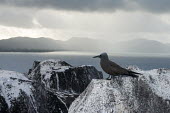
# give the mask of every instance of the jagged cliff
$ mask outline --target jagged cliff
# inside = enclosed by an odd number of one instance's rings
[[[148,71],[143,71],[136,68],[132,68],[133,70],[143,74],[138,79],[129,77],[117,77],[112,80],[113,81],[105,80],[94,80],[90,83],[86,89],[72,104],[69,109],[69,113],[170,113],[170,89],[169,91],[170,85],[170,71],[166,69],[156,69]]]
[[[79,94],[83,92],[92,79],[101,79],[103,78],[102,73],[98,71],[92,66],[84,66],[74,67],[64,61],[58,60],[47,60],[45,61],[39,62],[35,62],[32,69],[30,71],[28,76],[34,83],[33,85],[35,89],[34,94],[34,96],[38,105],[39,105],[38,110],[41,113],[66,113],[68,112],[68,108],[72,102]]]
[[[68,108],[72,102],[79,94],[83,92],[92,79],[101,79],[103,78],[102,73],[98,71],[92,66],[84,66],[74,67],[67,63],[63,61],[59,60],[46,60],[46,61],[39,62],[41,61],[35,61],[33,65],[32,69],[30,69],[28,74],[26,78],[24,74],[19,73],[10,71],[2,70],[0,72],[0,113],[68,113]]]

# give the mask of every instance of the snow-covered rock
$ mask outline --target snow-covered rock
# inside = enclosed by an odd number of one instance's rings
[[[58,60],[48,60],[44,61],[35,61],[33,65],[32,69],[29,70],[29,74],[27,75],[11,71],[4,70],[0,70],[0,113],[68,113],[68,108],[70,105],[79,94],[83,92],[92,79],[101,79],[103,78],[102,73],[98,71],[92,66],[84,66],[74,67],[64,61]]]
[[[131,67],[131,69],[135,71],[143,74],[138,79],[136,78],[127,77],[123,76],[119,77],[115,77],[112,81],[106,80],[92,80],[92,81],[88,86],[85,91],[81,94],[79,96],[71,105],[69,109],[69,113],[170,113],[170,70],[164,69],[157,69],[145,71],[140,69]]]
[[[50,88],[54,89],[58,91],[63,91],[63,90],[76,93],[81,93],[87,86],[92,79],[102,79],[103,77],[101,72],[97,71],[97,70],[95,67],[91,66],[87,66],[83,65],[83,66],[74,67],[64,61],[58,60],[47,60],[45,61],[39,62],[39,65],[36,60],[36,65],[38,66],[33,65],[34,68],[30,70],[33,70],[29,73],[28,77],[32,80],[37,82],[38,81],[39,81],[44,84],[46,88]]]
[[[34,90],[34,89],[31,84],[31,81],[26,78],[23,74],[11,71],[4,70],[0,70],[0,113],[6,113],[10,112],[11,113],[23,113],[27,111],[27,113],[35,113],[36,109],[34,104],[34,100],[32,90]]]
[[[74,67],[64,61],[58,60],[47,60],[40,62],[36,61],[34,64],[32,69],[30,69],[28,77],[29,77],[29,79],[33,81],[33,85],[35,89],[35,91],[33,91],[37,104],[39,105],[38,110],[41,113],[66,113],[68,112],[68,108],[72,102],[79,94],[83,92],[92,79],[102,79],[103,77],[101,72],[97,71],[95,67],[91,66],[84,66]]]
[[[26,78],[23,74],[11,71],[0,70],[0,113],[69,113],[133,113],[170,113],[170,70],[166,69],[157,69],[145,71],[132,67],[128,68],[143,74],[139,78],[123,77],[115,77],[112,81],[106,80],[102,80],[102,73],[98,71],[92,66],[80,66],[76,67],[72,66],[64,61],[58,60],[47,60],[45,61],[38,61],[34,62],[32,69],[29,70],[29,73]]]

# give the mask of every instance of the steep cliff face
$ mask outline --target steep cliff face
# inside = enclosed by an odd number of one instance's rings
[[[35,62],[32,69],[30,71],[28,77],[33,81],[34,81],[33,85],[35,89],[33,93],[35,97],[37,104],[39,105],[38,110],[41,113],[66,113],[68,112],[68,108],[72,102],[79,94],[83,92],[92,79],[102,79],[102,73],[98,71],[92,66],[84,66],[74,67],[64,61],[58,60],[47,60],[45,61],[39,62]]]
[[[84,92],[73,102],[69,109],[69,113],[170,113],[170,89],[169,91],[170,85],[170,71],[165,69],[156,69],[148,71],[146,71],[140,70],[136,68],[132,68],[133,70],[143,74],[138,79],[129,77],[117,77],[112,80],[113,81],[105,80],[92,80],[92,81],[88,86]]]
[[[74,67],[64,61],[58,60],[48,60],[40,62],[39,63],[38,65],[37,60],[33,66],[33,68],[29,75],[28,75],[31,80],[35,80],[34,81],[43,83],[47,88],[52,88],[59,91],[61,90],[62,91],[64,90],[77,93],[81,93],[87,86],[92,79],[102,79],[103,77],[101,72],[97,71],[95,67],[91,66],[84,66]]]

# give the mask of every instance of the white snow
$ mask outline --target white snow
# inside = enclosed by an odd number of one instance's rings
[[[20,92],[20,90],[24,91],[28,96],[32,95],[31,88],[32,90],[32,87],[29,80],[22,74],[17,72],[4,70],[0,70],[0,95],[4,97],[9,107],[11,106],[11,101],[19,96]],[[22,84],[21,82],[20,79],[21,80],[23,80]]]
[[[166,69],[162,68],[158,69],[146,70],[142,70],[135,66],[129,66],[128,69],[130,69],[134,71],[143,74],[139,76],[141,80],[145,81],[150,87],[154,93],[158,95],[158,96],[164,98],[162,99],[166,99],[170,100],[170,89],[169,91],[170,87],[170,69]]]
[[[141,80],[145,83],[148,84],[149,87],[157,96],[161,97],[165,100],[170,100],[170,70],[166,69],[161,69],[145,70],[145,71],[140,69],[136,67],[130,67],[128,68],[143,75],[139,75],[139,77],[137,80],[133,79],[130,77],[125,77],[122,79],[114,79],[113,81],[103,80],[95,80],[95,79],[90,83],[86,89],[72,104],[69,109],[69,113],[119,113],[117,112],[123,113],[127,113],[136,111],[138,108],[138,103],[133,90],[135,86],[133,85],[136,84],[137,86],[139,80]],[[129,104],[133,104],[131,103],[135,103],[131,106],[129,106]]]
[[[53,72],[63,72],[68,69],[73,67],[69,66],[64,66],[60,63],[64,61],[58,59],[54,60],[56,59],[48,59],[50,60],[45,60],[41,62],[40,63],[40,74],[42,75],[41,78],[42,82],[46,85],[47,88],[50,88],[50,82],[51,84],[50,80]],[[59,90],[59,79],[57,74],[56,73],[57,82],[58,86],[57,84],[57,90]]]
[[[137,70],[136,71],[143,74],[140,78],[141,79],[147,83],[154,92],[156,94],[164,99],[166,99],[170,100],[170,70],[168,69],[156,69],[145,71],[139,69]]]
[[[50,79],[51,75],[52,70],[53,71],[58,72],[63,72],[68,69],[72,67],[70,66],[63,66],[59,63],[63,61],[62,60],[58,60],[57,58],[57,60],[51,59],[43,61],[40,63],[41,68],[40,69],[40,71],[41,75],[45,75],[44,79]]]
[[[122,100],[123,100],[123,98],[120,93],[116,88],[113,88],[112,82],[111,82],[107,80],[98,80],[94,79],[89,85],[87,89],[74,101],[69,109],[69,113],[118,113],[115,111],[126,112],[126,106]]]

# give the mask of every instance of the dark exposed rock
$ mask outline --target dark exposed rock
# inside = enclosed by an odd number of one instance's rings
[[[33,85],[35,89],[33,92],[37,103],[39,105],[38,110],[41,113],[66,113],[68,112],[68,108],[72,102],[79,94],[83,92],[92,79],[102,79],[102,73],[98,71],[92,66],[84,66],[74,67],[64,61],[58,60],[47,60],[39,63],[35,66],[33,66],[32,70],[28,76],[32,81],[34,81]]]
[[[38,66],[41,61],[34,61],[33,65],[31,69],[29,69],[28,74],[29,75],[32,71],[32,69],[34,69]]]
[[[21,92],[18,97],[19,98],[15,98],[15,99],[11,101],[11,105],[10,110],[9,108],[10,113],[37,113],[37,110],[33,107],[36,105],[33,105],[32,100],[32,98],[31,97],[26,95],[24,91],[23,93],[21,90]]]
[[[4,97],[2,96],[0,96],[0,113],[9,113],[9,112],[8,109],[9,111],[8,106],[6,102]]]

